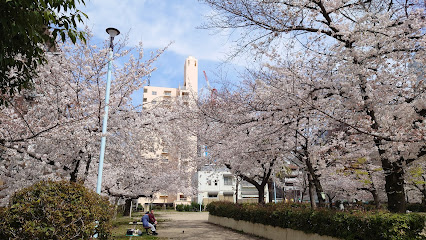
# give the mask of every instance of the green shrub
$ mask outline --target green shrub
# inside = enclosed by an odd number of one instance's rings
[[[394,214],[386,212],[370,212],[360,211],[344,212],[325,209],[312,210],[305,205],[286,204],[282,203],[278,204],[268,204],[261,206],[254,204],[235,204],[227,202],[214,202],[207,205],[207,209],[211,215],[232,218],[236,220],[240,220],[298,230],[308,233],[314,233],[331,236],[343,239],[354,240],[368,239],[403,240],[426,239],[426,236],[420,234],[424,228],[426,217],[419,214]]]
[[[165,208],[161,205],[152,205],[152,210],[161,210]]]
[[[192,210],[191,206],[189,205],[184,205],[184,211],[189,212]]]
[[[49,180],[37,183],[30,187],[21,190],[17,192],[12,196],[8,207],[4,210],[0,212],[1,221],[0,226],[0,239],[84,239],[88,239],[97,232],[98,234],[98,239],[106,239],[110,236],[111,224],[114,209],[107,199],[98,195],[93,191],[86,189],[83,185],[66,181],[61,181],[57,182]]]
[[[193,209],[191,210],[195,212],[200,211],[200,204],[195,202],[191,202],[191,208]],[[204,205],[201,204],[201,210],[205,209],[204,208]]]
[[[184,211],[184,205],[176,205],[176,210],[181,212]]]
[[[139,202],[137,206],[137,211],[142,211],[145,209],[143,207]]]
[[[200,204],[193,202],[189,205],[181,204],[180,205],[176,205],[176,210],[179,211],[192,212],[196,212],[200,210]],[[204,207],[204,205],[201,205],[202,210]]]

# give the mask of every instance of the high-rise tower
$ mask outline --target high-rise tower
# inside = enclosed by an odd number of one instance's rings
[[[190,91],[191,93],[196,94],[197,94],[198,90],[198,64],[197,60],[193,56],[189,56],[185,61],[184,68],[184,85],[185,89]]]

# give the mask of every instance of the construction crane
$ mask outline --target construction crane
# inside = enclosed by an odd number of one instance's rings
[[[210,86],[206,72],[203,69],[203,71],[205,78],[208,90],[210,91],[211,95],[211,100],[214,101],[215,101],[217,94],[217,90],[215,88],[211,88],[211,86]]]

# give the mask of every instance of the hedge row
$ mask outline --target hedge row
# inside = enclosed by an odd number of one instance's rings
[[[192,202],[191,205],[186,205],[182,204],[180,205],[176,205],[176,210],[181,212],[185,211],[186,212],[196,212],[200,211],[200,204]],[[202,210],[204,207],[204,205],[201,205]]]
[[[288,204],[267,204],[263,206],[259,206],[254,204],[235,204],[227,202],[214,202],[207,205],[207,209],[212,215],[257,223],[302,231],[306,233],[316,233],[320,235],[326,235],[342,239],[352,240],[371,239],[411,240],[418,239],[426,239],[425,235],[421,234],[425,226],[426,217],[419,214],[394,214],[386,212],[359,212],[361,211],[345,212],[335,211],[326,209],[312,210],[304,205]]]

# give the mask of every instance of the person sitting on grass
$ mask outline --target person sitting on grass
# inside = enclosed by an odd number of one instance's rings
[[[153,235],[158,235],[157,231],[156,233],[156,227],[155,229],[154,225],[149,222],[149,212],[150,211],[146,212],[144,216],[142,218],[143,225],[144,229],[146,227],[150,227]]]

